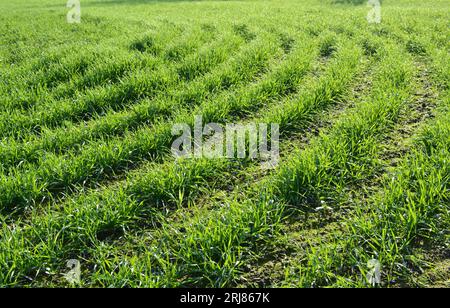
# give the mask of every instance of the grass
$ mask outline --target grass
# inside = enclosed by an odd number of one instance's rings
[[[424,287],[447,286],[450,218],[450,150],[448,4],[444,1],[382,1],[382,24],[367,24],[367,6],[357,1],[122,1],[83,1],[81,25],[65,23],[65,8],[53,0],[21,2],[11,1],[1,4],[0,22],[0,287],[71,287],[63,277],[67,259],[79,259],[83,268],[79,287],[374,287],[366,279],[369,261],[376,258],[382,266],[381,287],[415,286]],[[193,126],[195,115],[202,114],[204,123],[279,123],[281,136],[281,161],[275,169],[263,170],[257,161],[246,159],[174,159],[170,154],[172,125],[179,122]]]

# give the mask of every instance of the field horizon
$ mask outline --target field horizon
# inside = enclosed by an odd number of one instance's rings
[[[450,287],[450,5],[448,0],[368,0],[230,0],[168,0],[162,1],[129,0],[13,0],[0,2],[0,253],[0,287],[293,288],[337,287],[365,288]]]

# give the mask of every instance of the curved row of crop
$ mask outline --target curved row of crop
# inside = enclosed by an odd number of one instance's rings
[[[102,267],[94,276],[94,284],[106,285],[163,286],[198,285],[222,286],[229,285],[238,272],[242,255],[241,249],[273,232],[280,218],[284,202],[292,205],[312,207],[316,204],[323,205],[321,201],[339,200],[339,193],[343,187],[370,175],[377,152],[376,140],[389,131],[400,110],[407,107],[406,101],[411,95],[410,79],[412,75],[410,63],[403,61],[403,55],[396,50],[389,50],[379,69],[369,101],[362,103],[339,120],[327,135],[322,135],[305,150],[291,155],[276,174],[254,188],[256,195],[261,197],[254,200],[248,196],[243,197],[244,201],[230,199],[225,206],[213,211],[205,217],[200,217],[182,224],[185,230],[181,233],[162,225],[162,236],[155,239],[160,245],[145,243],[146,247],[137,244],[136,251],[143,251],[138,258],[145,261],[139,264],[134,263],[136,256],[129,257],[105,254],[96,249],[96,255],[111,260],[116,268],[115,274],[111,275],[109,265],[96,259]],[[133,279],[134,271],[145,274],[145,281]],[[115,263],[120,256],[121,264]],[[264,194],[259,191],[263,187]]]
[[[76,94],[77,91],[83,90],[107,83],[116,83],[128,73],[150,66],[166,65],[172,62],[179,62],[195,52],[205,44],[213,40],[216,36],[212,33],[195,29],[174,42],[165,42],[166,45],[162,46],[162,51],[156,54],[143,52],[144,53],[130,53],[127,51],[120,51],[124,55],[113,55],[113,57],[104,57],[103,61],[98,61],[94,64],[91,64],[89,69],[81,76],[72,77],[68,83],[64,83],[52,90],[52,94],[55,99],[61,99]],[[169,36],[170,40],[173,37]]]
[[[5,77],[5,85],[0,85],[0,89],[4,90],[6,95],[0,97],[0,111],[9,111],[15,108],[26,110],[36,105],[51,101],[67,92],[72,94],[76,92],[77,87],[82,87],[87,81],[90,85],[111,79],[118,79],[133,67],[138,59],[133,55],[147,58],[151,55],[143,52],[130,53],[128,46],[120,46],[124,44],[129,45],[128,38],[124,37],[112,47],[105,48],[105,44],[101,44],[101,51],[98,45],[79,44],[75,47],[69,46],[45,49],[45,55],[41,54],[28,58],[26,62],[16,66],[10,66]],[[160,45],[168,44],[184,32],[178,27],[157,26],[159,31],[148,33],[146,37],[152,36]],[[109,59],[115,62],[113,66],[108,68],[101,65]],[[122,66],[117,62],[129,62],[133,64],[129,68]],[[172,51],[174,46],[170,46],[167,52]],[[94,71],[99,68],[103,71]],[[202,42],[202,36],[198,37]],[[160,48],[163,52],[167,50]]]
[[[205,121],[219,121],[226,118],[225,110],[216,109],[218,102],[226,101],[230,107],[226,111],[230,113],[235,109],[240,110],[239,106],[263,105],[294,89],[309,69],[315,56],[314,49],[315,42],[309,42],[309,46],[304,46],[296,52],[291,54],[288,60],[284,62],[276,69],[263,79],[249,87],[243,89],[230,95],[226,93],[213,101],[207,101],[190,111],[180,111],[175,119],[171,122],[158,123],[151,127],[144,127],[132,132],[127,132],[122,138],[112,138],[103,142],[95,142],[85,145],[80,153],[69,153],[60,157],[47,152],[40,162],[38,167],[32,167],[26,171],[19,171],[7,177],[2,176],[1,181],[2,199],[0,203],[4,206],[26,204],[69,188],[76,184],[102,179],[121,172],[140,161],[160,155],[168,151],[173,138],[171,130],[174,123],[182,123],[193,124],[195,114],[202,114]]]
[[[414,138],[413,146],[410,152],[404,156],[396,168],[387,174],[382,180],[383,190],[368,197],[367,205],[355,211],[345,222],[344,232],[336,237],[331,249],[320,247],[310,254],[307,260],[308,264],[315,264],[319,258],[331,260],[319,273],[305,267],[295,284],[302,286],[310,285],[312,280],[327,284],[350,284],[358,286],[367,286],[367,282],[363,279],[367,273],[366,263],[372,259],[378,260],[382,267],[382,285],[387,286],[392,283],[413,283],[412,272],[425,265],[423,261],[423,254],[429,252],[430,248],[436,251],[444,249],[449,239],[448,235],[450,216],[450,170],[448,161],[450,145],[450,102],[448,89],[449,71],[442,70],[448,63],[448,56],[435,46],[430,54],[430,67],[433,75],[434,83],[441,86],[439,94],[440,104],[434,113],[434,117],[425,124]],[[357,269],[363,276],[351,275],[350,269]],[[321,273],[335,273],[327,277]]]
[[[232,52],[238,49],[244,40],[233,34],[228,34],[204,47],[197,54],[187,58],[184,62],[176,67],[170,66],[158,66],[156,72],[150,68],[145,68],[123,79],[119,84],[106,86],[90,90],[79,97],[57,103],[51,102],[47,104],[39,105],[25,113],[18,111],[2,112],[0,122],[0,136],[12,136],[19,138],[29,133],[30,130],[39,132],[41,126],[52,127],[60,125],[65,121],[79,121],[90,118],[96,114],[100,114],[108,109],[117,110],[145,97],[152,97],[178,85],[181,80],[179,74],[191,74],[188,76],[198,76],[205,73],[216,65],[226,60]]]

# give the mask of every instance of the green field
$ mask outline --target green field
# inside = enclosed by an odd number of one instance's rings
[[[66,0],[10,0],[0,2],[0,287],[450,287],[450,1],[384,0],[381,5],[381,23],[368,23],[366,0],[275,0],[209,1],[81,0],[81,23],[68,23]],[[205,123],[278,123],[280,131],[280,163],[274,169],[263,169],[258,161],[246,158],[197,158],[175,159],[170,151],[174,139],[171,130],[175,122],[193,125],[195,115],[201,115]],[[70,258],[81,263],[81,281],[71,282],[64,278]],[[374,259],[380,263],[381,280],[372,284],[367,278]]]

